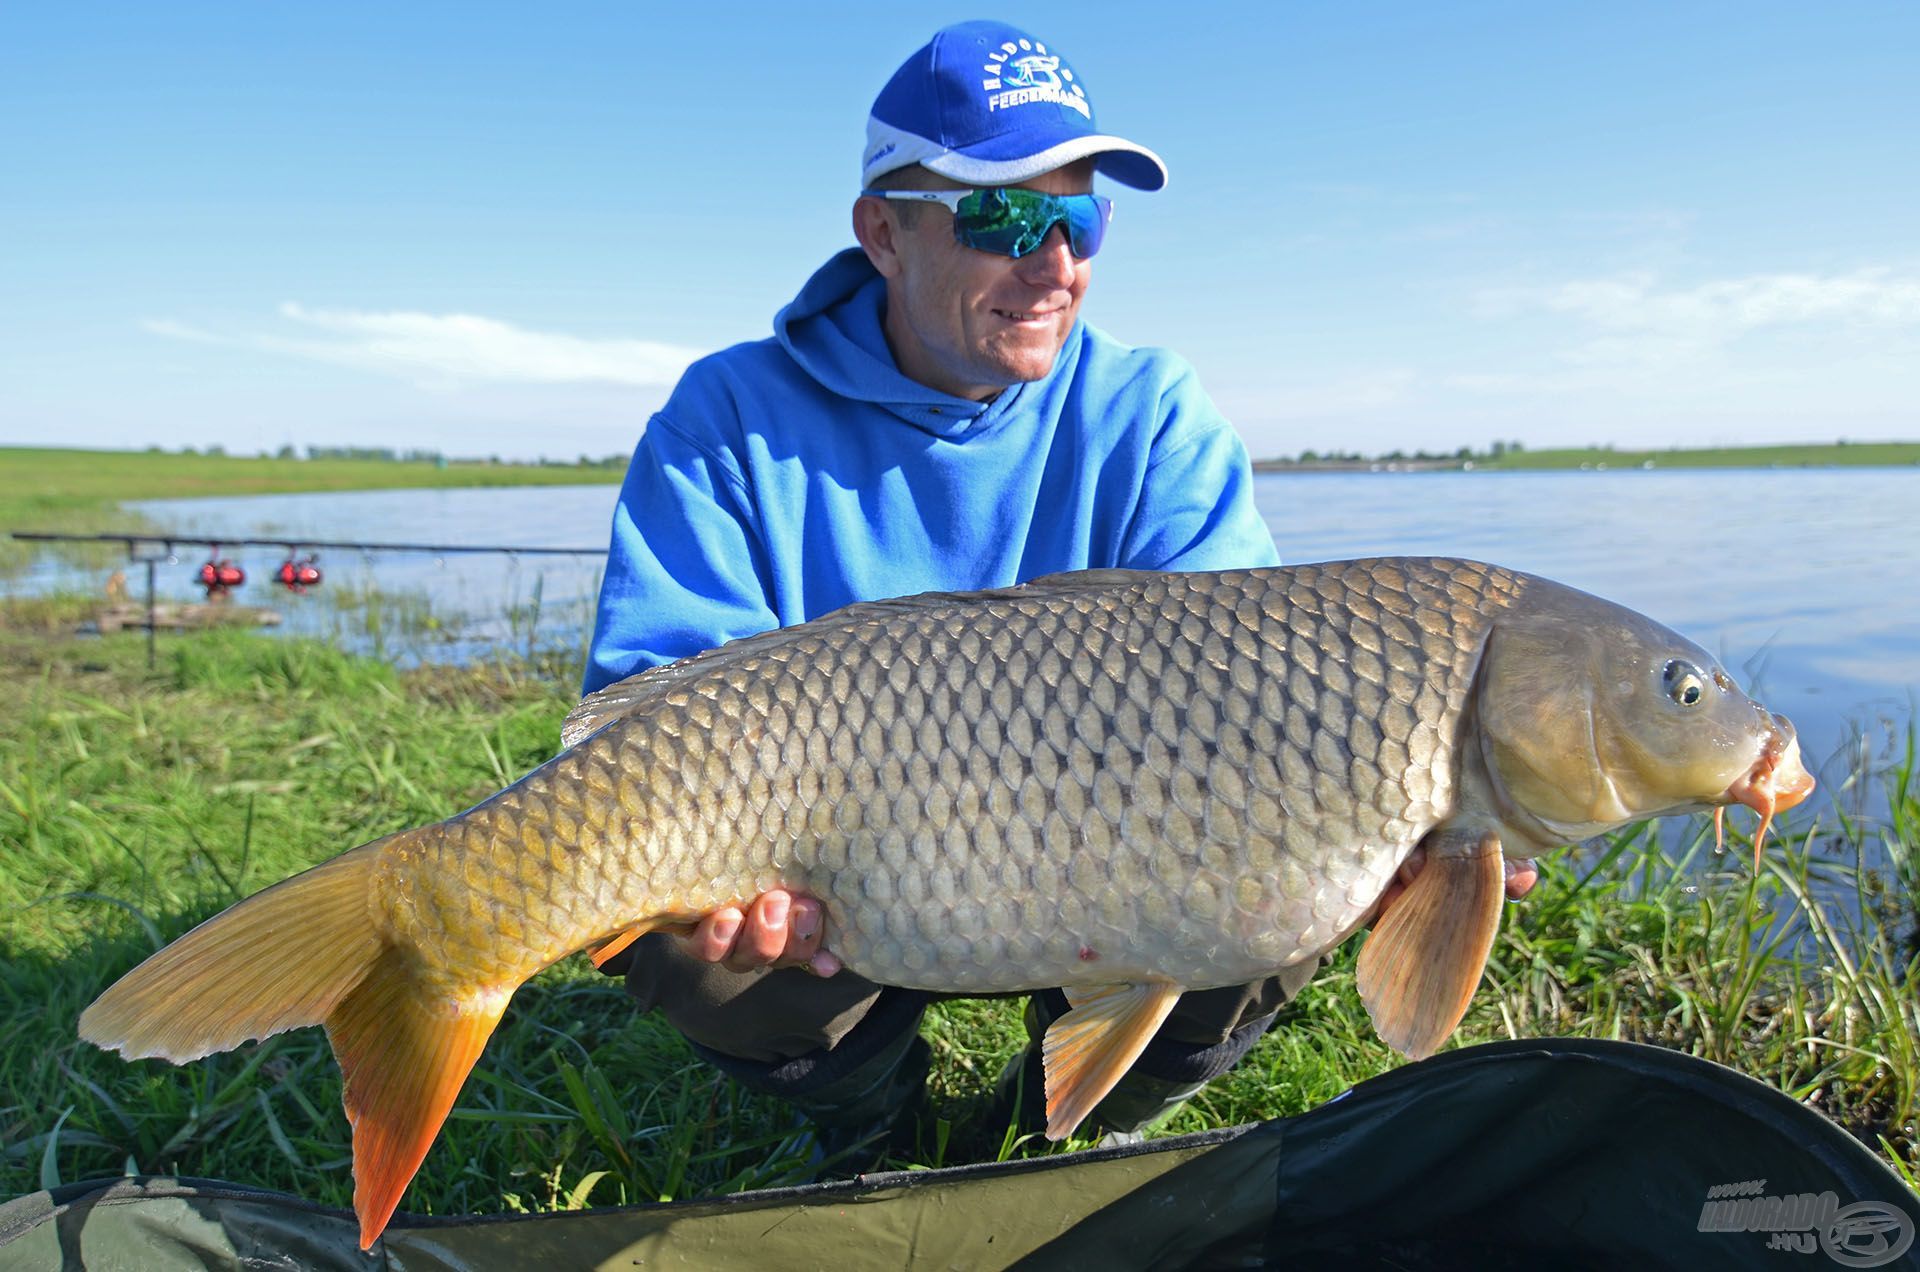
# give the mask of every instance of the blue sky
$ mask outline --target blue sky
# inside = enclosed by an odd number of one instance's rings
[[[1042,4],[995,10],[944,5],[10,4],[0,14],[0,443],[117,446],[371,444],[510,456],[623,454],[688,358],[759,335],[814,267],[843,244],[868,105],[895,65],[943,22],[990,14],[1021,24],[1066,54],[1089,89],[1102,126],[1159,150],[1173,183],[1155,196],[1123,190],[1085,313],[1126,342],[1167,345],[1186,355],[1256,455],[1491,442],[1663,444],[1920,436],[1920,5],[1885,4]]]

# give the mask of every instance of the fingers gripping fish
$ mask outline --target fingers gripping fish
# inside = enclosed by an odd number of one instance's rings
[[[881,983],[963,994],[1065,987],[1071,1006],[1043,1040],[1049,1137],[1067,1136],[1133,1062],[1183,991],[1252,981],[1334,947],[1368,918],[1416,845],[1427,863],[1377,923],[1359,961],[1359,990],[1383,1039],[1414,1058],[1438,1049],[1464,1014],[1498,927],[1505,865],[1647,816],[1744,801],[1770,815],[1811,790],[1788,723],[1751,702],[1699,648],[1635,613],[1548,581],[1469,561],[1395,558],[1208,574],[1094,571],[1048,577],[1017,588],[866,603],[645,673],[594,695],[568,720],[565,752],[471,810],[364,845],[242,902],[156,954],[105,992],[80,1018],[82,1036],[128,1056],[186,1061],[304,1024],[324,1024],[344,1075],[363,1246],[382,1231],[515,989],[541,968],[580,948],[600,951],[780,887],[819,896],[828,914],[827,942],[848,968]],[[261,957],[292,938],[313,954],[299,961]]]

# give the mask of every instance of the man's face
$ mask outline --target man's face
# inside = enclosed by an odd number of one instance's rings
[[[921,204],[917,214],[897,215],[899,205],[868,198],[855,205],[856,233],[888,285],[885,331],[900,370],[914,380],[958,397],[985,401],[1015,383],[1045,378],[1070,332],[1090,279],[1091,262],[1072,257],[1063,224],[1054,226],[1040,249],[1017,259],[969,248],[955,240],[950,212],[936,204]],[[1091,192],[1093,169],[1090,159],[1044,174],[1020,185],[1040,192],[1066,194]],[[928,173],[908,183],[913,189],[959,189],[967,187]]]

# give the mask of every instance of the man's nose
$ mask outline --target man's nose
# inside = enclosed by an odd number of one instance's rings
[[[1060,222],[1051,227],[1040,246],[1016,261],[1017,272],[1023,281],[1035,286],[1065,288],[1073,282],[1077,261],[1072,254],[1065,224]]]

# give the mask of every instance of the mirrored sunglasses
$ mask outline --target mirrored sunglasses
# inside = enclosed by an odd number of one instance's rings
[[[965,246],[1017,259],[1039,249],[1055,224],[1065,223],[1069,249],[1076,258],[1089,259],[1099,251],[1112,216],[1112,200],[1095,194],[1050,194],[1018,187],[998,187],[967,190],[926,191],[866,189],[861,194],[882,199],[940,203],[952,212],[956,239]]]

